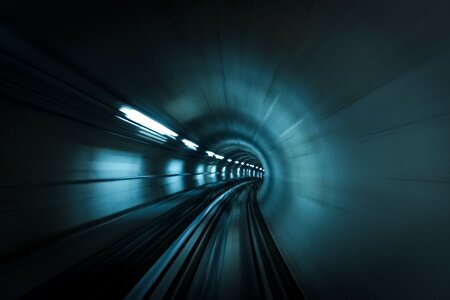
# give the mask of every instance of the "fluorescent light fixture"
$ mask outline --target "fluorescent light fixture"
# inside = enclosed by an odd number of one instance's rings
[[[244,165],[246,163],[242,162],[241,161],[241,165]]]
[[[228,162],[232,162],[232,160],[231,159],[227,159]]]
[[[150,139],[156,141],[162,142],[166,142],[167,141],[167,137],[159,135],[152,134],[152,133],[146,130],[139,130],[139,133],[145,136],[146,139]]]
[[[224,156],[219,155],[214,153],[215,152],[210,151],[206,151],[206,154],[210,157],[215,157],[215,158],[220,160],[224,159]]]
[[[199,146],[191,141],[190,141],[186,139],[182,139],[182,141],[185,145],[187,147],[191,149],[196,151]]]
[[[126,118],[155,132],[174,138],[179,135],[168,128],[154,120],[138,111],[128,106],[122,106],[119,110],[125,114]]]
[[[246,166],[249,166],[248,162],[247,164],[246,162]]]
[[[239,164],[241,162],[237,161],[234,161],[235,164]]]

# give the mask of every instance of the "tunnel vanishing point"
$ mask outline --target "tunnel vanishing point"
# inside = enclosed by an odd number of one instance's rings
[[[0,2],[0,299],[424,299],[450,299],[450,2],[446,0],[376,1],[369,0],[191,1],[47,1],[16,0]]]

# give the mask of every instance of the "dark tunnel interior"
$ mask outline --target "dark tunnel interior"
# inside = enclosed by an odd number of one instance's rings
[[[0,299],[438,299],[450,299],[450,2],[446,0],[378,1],[334,0],[228,1],[40,1],[18,0],[0,2]]]

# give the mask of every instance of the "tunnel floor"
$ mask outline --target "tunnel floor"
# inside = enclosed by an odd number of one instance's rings
[[[211,184],[180,193],[83,230],[61,240],[52,243],[18,260],[2,271],[2,278],[12,284],[8,286],[11,292],[25,299],[84,299],[88,298],[131,299],[302,299],[303,295],[282,257],[263,219],[256,196],[261,181],[253,179],[240,179],[225,183]]]

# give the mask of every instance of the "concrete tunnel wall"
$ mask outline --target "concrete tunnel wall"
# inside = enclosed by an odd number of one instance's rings
[[[309,298],[410,298],[441,297],[449,292],[447,279],[450,275],[449,201],[450,105],[450,44],[449,4],[444,1],[417,1],[375,2],[339,1],[286,2],[276,4],[263,2],[257,4],[212,2],[144,7],[130,5],[125,8],[96,6],[86,11],[81,7],[50,13],[39,7],[33,12],[27,12],[19,5],[9,8],[8,21],[42,47],[51,58],[33,55],[22,47],[20,51],[24,57],[115,107],[121,101],[160,115],[174,128],[184,132],[197,142],[225,155],[235,155],[239,148],[252,153],[266,169],[266,177],[259,195],[266,219],[285,259]],[[140,154],[148,147],[110,143],[108,149],[139,147]],[[67,72],[47,63],[48,58],[62,64]],[[102,19],[96,18],[101,8]]]
[[[1,101],[1,110],[9,112],[0,119],[3,146],[0,151],[2,170],[2,185],[1,206],[3,212],[0,233],[3,240],[0,255],[7,257],[28,247],[32,247],[42,242],[99,220],[104,219],[136,207],[158,201],[176,193],[211,183],[246,177],[259,177],[259,174],[251,174],[240,171],[234,163],[208,158],[201,155],[193,156],[188,149],[171,149],[118,135],[66,118],[8,101]]]

